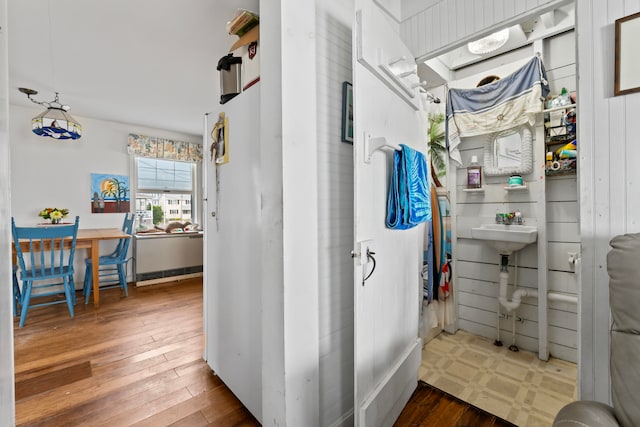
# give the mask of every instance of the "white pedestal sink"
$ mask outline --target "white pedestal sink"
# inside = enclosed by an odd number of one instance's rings
[[[471,233],[473,239],[483,240],[489,245],[498,251],[498,253],[505,255],[509,255],[513,252],[521,249],[537,240],[537,227],[533,226],[496,224],[482,224],[480,227],[472,228]]]

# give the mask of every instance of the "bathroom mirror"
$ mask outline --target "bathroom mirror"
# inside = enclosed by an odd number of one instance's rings
[[[519,127],[496,133],[490,135],[485,145],[484,156],[484,174],[487,176],[508,176],[514,174],[521,175],[531,173],[533,169],[533,137],[531,129],[525,125]]]

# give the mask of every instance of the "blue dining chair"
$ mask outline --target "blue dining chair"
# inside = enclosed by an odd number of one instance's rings
[[[123,289],[126,298],[128,295],[128,290],[126,278],[126,265],[128,261],[127,256],[131,238],[124,238],[119,240],[118,244],[115,249],[111,254],[99,257],[99,289],[107,289],[119,287]],[[90,257],[85,260],[86,267],[85,272],[83,292],[85,296],[85,304],[88,304],[93,285],[92,270],[92,261]],[[135,217],[133,213],[126,213],[122,227],[122,231],[127,234],[131,234]]]
[[[13,307],[14,317],[18,316],[18,310],[19,310],[22,297],[21,296],[21,291],[19,285],[18,278],[17,280],[18,265],[13,265],[12,271],[13,293]]]
[[[14,219],[12,217],[12,234],[22,282],[22,293],[19,303],[21,309],[19,328],[24,326],[29,308],[62,303],[67,303],[70,315],[74,318],[75,292],[73,285],[73,277],[74,271],[73,264],[79,220],[76,215],[75,223],[71,225],[55,225],[44,227],[16,227]],[[61,294],[65,294],[65,299],[52,301],[48,298],[46,302],[38,303],[32,303],[32,298],[41,298]],[[47,289],[42,291],[32,295],[32,290]],[[22,245],[26,245],[27,251],[23,251]],[[64,246],[68,243],[68,248]],[[28,255],[24,253],[28,251]]]

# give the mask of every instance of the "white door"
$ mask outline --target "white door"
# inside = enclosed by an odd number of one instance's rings
[[[261,271],[260,187],[259,106],[260,85],[256,85],[219,107],[219,111],[209,114],[205,123],[204,147],[205,153],[205,210],[206,224],[204,237],[205,253],[204,291],[205,305],[205,358],[212,369],[258,420],[262,419],[262,394],[261,281],[259,275]],[[209,149],[212,142],[211,132],[218,119],[218,112],[224,112],[228,121],[227,133],[228,141],[228,163],[216,166],[212,163]]]
[[[393,425],[417,385],[422,343],[418,336],[419,312],[421,301],[421,272],[424,224],[408,230],[392,230],[385,227],[387,192],[393,152],[384,148],[370,152],[375,144],[384,142],[394,145],[405,144],[424,153],[426,149],[426,115],[421,109],[421,96],[414,84],[418,82],[417,76],[403,73],[415,67],[411,54],[388,23],[387,19],[371,1],[355,0],[356,24],[354,30],[354,96],[355,244],[354,248],[355,326],[355,417],[357,426]],[[367,250],[375,253],[375,271],[371,272],[374,266],[373,259],[367,256]],[[363,283],[363,278],[371,273],[370,277]]]

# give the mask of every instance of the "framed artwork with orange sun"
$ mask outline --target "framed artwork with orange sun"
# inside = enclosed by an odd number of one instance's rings
[[[108,174],[91,173],[91,213],[113,213],[130,212],[130,185],[128,176]]]

